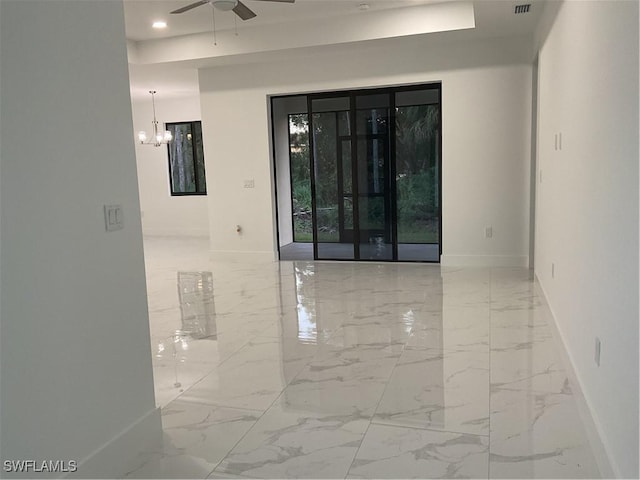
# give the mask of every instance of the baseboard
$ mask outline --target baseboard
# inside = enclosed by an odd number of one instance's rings
[[[514,255],[451,255],[443,254],[441,257],[441,266],[466,267],[529,267],[529,257],[525,255],[520,256]]]
[[[121,478],[128,472],[140,467],[146,459],[145,452],[153,451],[159,449],[162,443],[162,427],[160,406],[150,411],[84,459],[79,462],[77,471],[61,478]]]
[[[212,261],[243,262],[254,262],[267,263],[277,261],[276,252],[254,251],[226,251],[212,250],[210,253],[210,258]]]
[[[559,350],[562,358],[561,359],[571,385],[573,395],[576,401],[578,411],[586,431],[588,438],[599,468],[602,478],[623,478],[619,469],[615,463],[608,447],[599,427],[595,417],[583,390],[572,359],[561,331],[558,325],[557,317],[549,301],[549,298],[536,272],[535,277],[535,284],[540,293],[544,298],[549,308],[553,320],[549,326],[556,341],[561,347]]]
[[[182,237],[201,237],[205,236],[208,237],[210,233],[208,229],[175,229],[153,228],[144,228],[144,226],[142,230],[144,236],[159,236]]]

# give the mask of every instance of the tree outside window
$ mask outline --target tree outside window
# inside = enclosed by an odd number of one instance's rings
[[[206,195],[206,184],[201,121],[196,121],[187,122],[167,123],[165,129],[172,133],[173,139],[168,145],[171,196],[196,195]]]

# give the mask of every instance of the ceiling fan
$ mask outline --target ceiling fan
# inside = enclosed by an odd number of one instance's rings
[[[232,11],[243,20],[248,20],[257,16],[253,11],[239,0],[200,0],[196,2],[172,11],[171,14],[180,14],[205,4],[209,4],[218,9],[224,11]],[[265,1],[289,3],[294,3],[296,0],[254,0],[257,1]]]

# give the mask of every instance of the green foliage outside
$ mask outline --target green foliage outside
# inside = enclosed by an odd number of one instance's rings
[[[438,107],[431,105],[399,107],[396,112],[396,179],[398,218],[398,243],[439,243],[438,218],[439,211],[438,172]],[[319,242],[339,242],[337,171],[336,114],[331,113],[314,114],[316,173],[316,196]],[[294,242],[313,242],[313,235],[309,151],[308,115],[290,115],[290,144],[294,234]],[[384,207],[382,198],[360,198],[361,219],[360,228],[380,228],[384,223]]]
[[[319,241],[334,242],[339,242],[339,225],[338,204],[340,200],[338,196],[338,141],[336,137],[337,123],[337,116],[334,112],[314,113],[313,120],[314,133],[315,183],[316,193],[317,225]]]
[[[421,105],[398,108],[396,112],[396,180],[398,215],[398,243],[439,243],[438,220],[439,211],[438,172],[438,140],[439,108],[433,105]]]
[[[435,166],[413,175],[398,176],[396,184],[397,192],[398,220],[398,243],[439,243],[438,225],[437,184]]]
[[[307,114],[289,115],[290,129],[290,157],[292,190],[294,237],[294,242],[313,242],[312,203],[309,162],[309,149],[308,118]]]

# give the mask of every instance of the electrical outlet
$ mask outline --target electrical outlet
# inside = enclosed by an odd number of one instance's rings
[[[492,228],[491,226],[487,226],[486,228],[485,226],[485,238],[490,239],[488,238],[492,238],[493,232],[492,233]]]
[[[254,188],[255,186],[255,184],[254,179],[246,179],[248,180],[244,180],[244,188]]]
[[[600,340],[597,336],[595,339],[595,362],[598,367],[600,366],[601,348],[601,342]]]

